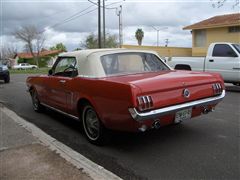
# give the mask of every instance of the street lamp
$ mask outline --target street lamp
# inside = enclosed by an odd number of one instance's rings
[[[120,48],[123,43],[122,34],[122,5],[120,5],[119,11],[117,8],[118,12],[117,10],[117,15],[119,18],[119,46]]]
[[[158,27],[151,26],[153,29],[157,31],[157,46],[159,46],[159,31],[161,30],[168,29],[168,27],[156,28]]]

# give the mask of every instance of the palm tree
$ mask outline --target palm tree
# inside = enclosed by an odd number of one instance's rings
[[[144,36],[144,33],[142,29],[137,29],[135,33],[135,36],[138,42],[138,45],[141,46],[142,44],[142,40]]]

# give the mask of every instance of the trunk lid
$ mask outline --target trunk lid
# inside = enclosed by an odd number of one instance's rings
[[[175,104],[180,104],[186,102],[204,98],[214,95],[212,87],[212,83],[221,82],[219,77],[215,75],[210,73],[197,72],[189,71],[176,71],[175,70],[171,71],[153,72],[148,73],[144,73],[131,75],[127,75],[114,77],[109,77],[105,79],[107,80],[127,84],[131,84],[139,88],[141,93],[136,96],[150,95],[153,98],[154,108],[164,107]],[[183,94],[184,89],[189,89],[190,95],[187,99]]]

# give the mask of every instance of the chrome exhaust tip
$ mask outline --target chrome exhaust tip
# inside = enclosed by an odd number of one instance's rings
[[[209,112],[213,112],[214,110],[214,108],[209,108],[211,109],[205,108],[204,109],[202,113],[204,114],[208,114]]]
[[[139,131],[144,132],[147,130],[147,126],[145,125],[143,125],[139,128],[138,129]]]
[[[159,120],[155,120],[152,126],[153,126],[154,129],[159,129],[160,127],[160,121]]]
[[[210,111],[206,108],[204,108],[203,113],[204,114],[208,114],[209,112]]]

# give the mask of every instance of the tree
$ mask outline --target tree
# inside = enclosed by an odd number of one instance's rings
[[[54,45],[56,46],[50,47],[50,50],[60,50],[66,52],[67,52],[67,50],[66,46],[62,43],[57,43],[59,44]]]
[[[93,34],[88,35],[85,40],[80,46],[87,49],[94,49],[98,48],[98,39],[97,35],[96,35],[92,33]],[[114,35],[107,34],[106,36],[105,45],[106,48],[116,48],[118,45],[117,41],[117,37]]]
[[[227,1],[229,1],[234,4],[231,6],[234,8],[238,6],[239,6],[240,2],[240,0],[230,0],[232,1],[228,0],[209,0],[212,1],[212,7],[215,8],[215,7],[219,8],[223,6]]]
[[[42,48],[43,48],[45,40],[45,37],[43,32],[38,31],[36,27],[31,25],[27,26],[23,26],[18,30],[17,30],[12,34],[16,37],[15,38],[25,43],[25,49],[30,52],[32,56],[35,61],[37,66],[39,66],[39,56]]]
[[[144,33],[142,29],[137,29],[135,33],[135,36],[138,42],[138,45],[141,46],[142,44],[142,40],[144,36]]]
[[[15,54],[16,56],[17,50],[14,46],[10,45],[4,45],[6,46],[1,46],[0,53],[0,59],[5,60],[12,58],[14,58]]]
[[[13,45],[11,45],[7,44],[9,45],[0,46],[0,63],[2,63],[8,65],[10,67],[13,63],[13,59],[17,52],[16,46],[15,48]]]

